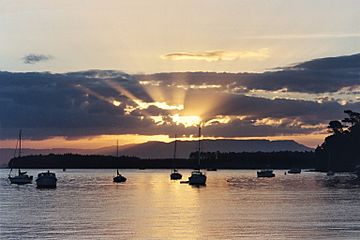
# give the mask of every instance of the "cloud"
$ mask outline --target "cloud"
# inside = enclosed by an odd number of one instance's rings
[[[47,61],[52,59],[54,58],[50,55],[36,54],[28,54],[22,58],[24,63],[27,64],[35,64],[41,62]]]
[[[169,60],[177,61],[182,60],[199,60],[211,62],[216,61],[231,61],[239,59],[250,59],[261,60],[265,59],[269,57],[269,48],[263,48],[258,50],[252,51],[227,51],[221,50],[213,51],[191,52],[181,52],[171,53],[161,56],[162,59]]]
[[[183,84],[184,79],[188,85],[222,85],[222,90],[227,88],[233,91],[247,91],[254,90],[277,91],[285,89],[289,92],[310,93],[314,94],[325,93],[335,93],[344,88],[352,88],[360,85],[360,53],[354,55],[317,59],[297,64],[289,67],[261,73],[213,73],[209,72],[163,73],[148,75],[140,75],[134,76],[139,80],[155,81],[158,84]]]
[[[206,72],[162,73],[147,75],[130,75],[119,71],[105,70],[93,70],[58,74],[45,72],[28,72],[22,73],[0,72],[0,121],[1,139],[15,138],[19,129],[23,129],[25,137],[36,139],[44,139],[52,137],[78,138],[97,135],[128,134],[154,135],[163,134],[194,135],[198,129],[191,124],[198,121],[197,116],[208,123],[203,131],[206,136],[223,137],[257,137],[312,133],[326,130],[325,125],[331,120],[342,118],[345,108],[360,112],[359,85],[359,68],[356,63],[360,59],[360,54],[335,58],[313,60],[274,72],[254,73],[210,73]],[[319,99],[306,98],[319,93]]]

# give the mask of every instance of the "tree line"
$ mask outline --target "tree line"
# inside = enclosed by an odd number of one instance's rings
[[[345,110],[346,117],[341,120],[336,120],[330,121],[327,127],[331,135],[325,138],[324,143],[317,147],[315,151],[317,160],[317,168],[322,171],[353,171],[360,166],[360,113],[349,110]]]

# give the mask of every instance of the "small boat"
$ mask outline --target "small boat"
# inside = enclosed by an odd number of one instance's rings
[[[57,179],[55,173],[53,173],[48,170],[47,172],[43,172],[39,173],[37,178],[36,180],[37,188],[56,188],[57,184]]]
[[[288,170],[288,173],[291,174],[300,174],[301,173],[301,169],[299,168],[290,168],[292,169]]]
[[[217,168],[207,168],[207,171],[217,171]]]
[[[206,185],[207,176],[202,172],[201,173],[200,166],[201,166],[200,163],[201,137],[201,125],[199,125],[199,132],[198,151],[198,168],[193,171],[192,171],[191,175],[188,179],[189,181],[189,185],[203,186]]]
[[[16,144],[14,159],[12,160],[9,174],[8,179],[9,179],[11,184],[17,184],[19,185],[24,184],[28,184],[32,183],[33,177],[28,175],[27,172],[22,172],[19,168],[18,170],[18,174],[17,176],[13,176],[11,175],[12,169],[12,165],[13,165],[17,150],[18,150],[18,156],[16,157],[20,158],[21,156],[22,142],[21,135],[22,131],[20,129],[19,134],[19,138]]]
[[[113,178],[113,182],[120,183],[124,182],[128,179],[127,178],[123,176],[119,173],[118,168],[117,171],[117,175]]]
[[[173,180],[178,180],[182,179],[182,174],[179,173],[177,169],[173,169],[170,175],[170,179]]]
[[[117,174],[114,178],[113,176],[113,182],[120,183],[124,182],[128,179],[127,178],[123,176],[119,173],[118,168],[117,170]],[[118,141],[117,139],[116,152],[116,156],[118,160],[119,154],[119,152]]]
[[[9,175],[9,179],[12,185],[13,184],[17,184],[19,185],[24,184],[28,184],[32,183],[33,177],[34,176],[31,176],[27,175],[27,172],[22,172],[19,168],[18,173],[18,175],[17,176],[13,176]]]
[[[178,180],[182,179],[182,174],[179,173],[177,169],[174,168],[171,172],[170,177],[171,180]],[[173,159],[174,160],[172,162],[173,166],[176,158],[176,149],[177,143],[176,136],[175,134],[174,148]]]
[[[199,170],[195,170],[190,174],[192,175],[188,178],[189,180],[189,185],[195,185],[199,186],[202,185],[206,185],[206,182],[207,178],[205,174]]]
[[[273,170],[269,169],[265,169],[263,170],[257,171],[257,177],[269,177],[267,178],[271,177],[275,177],[275,173],[274,175]]]

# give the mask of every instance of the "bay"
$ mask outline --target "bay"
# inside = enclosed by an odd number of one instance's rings
[[[352,174],[338,174],[331,178],[322,173],[304,172],[299,175],[285,175],[283,170],[275,171],[277,177],[268,179],[256,178],[256,170],[223,170],[207,172],[208,179],[206,187],[194,187],[169,180],[170,170],[120,170],[121,174],[128,178],[126,183],[118,184],[111,182],[116,170],[103,169],[93,170],[54,170],[58,179],[58,187],[53,190],[42,190],[36,189],[35,183],[22,186],[12,185],[7,181],[8,169],[0,169],[0,239],[7,239],[357,239],[360,235],[360,185]],[[185,181],[190,174],[191,170],[180,170]],[[36,178],[36,174],[44,170],[26,170]]]

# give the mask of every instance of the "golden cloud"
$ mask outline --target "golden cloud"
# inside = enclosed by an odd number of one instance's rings
[[[253,51],[229,51],[219,50],[211,51],[189,52],[183,52],[171,53],[161,56],[162,59],[175,61],[182,60],[202,60],[210,62],[217,61],[231,61],[239,59],[250,59],[263,60],[269,57],[269,48],[263,48]]]

